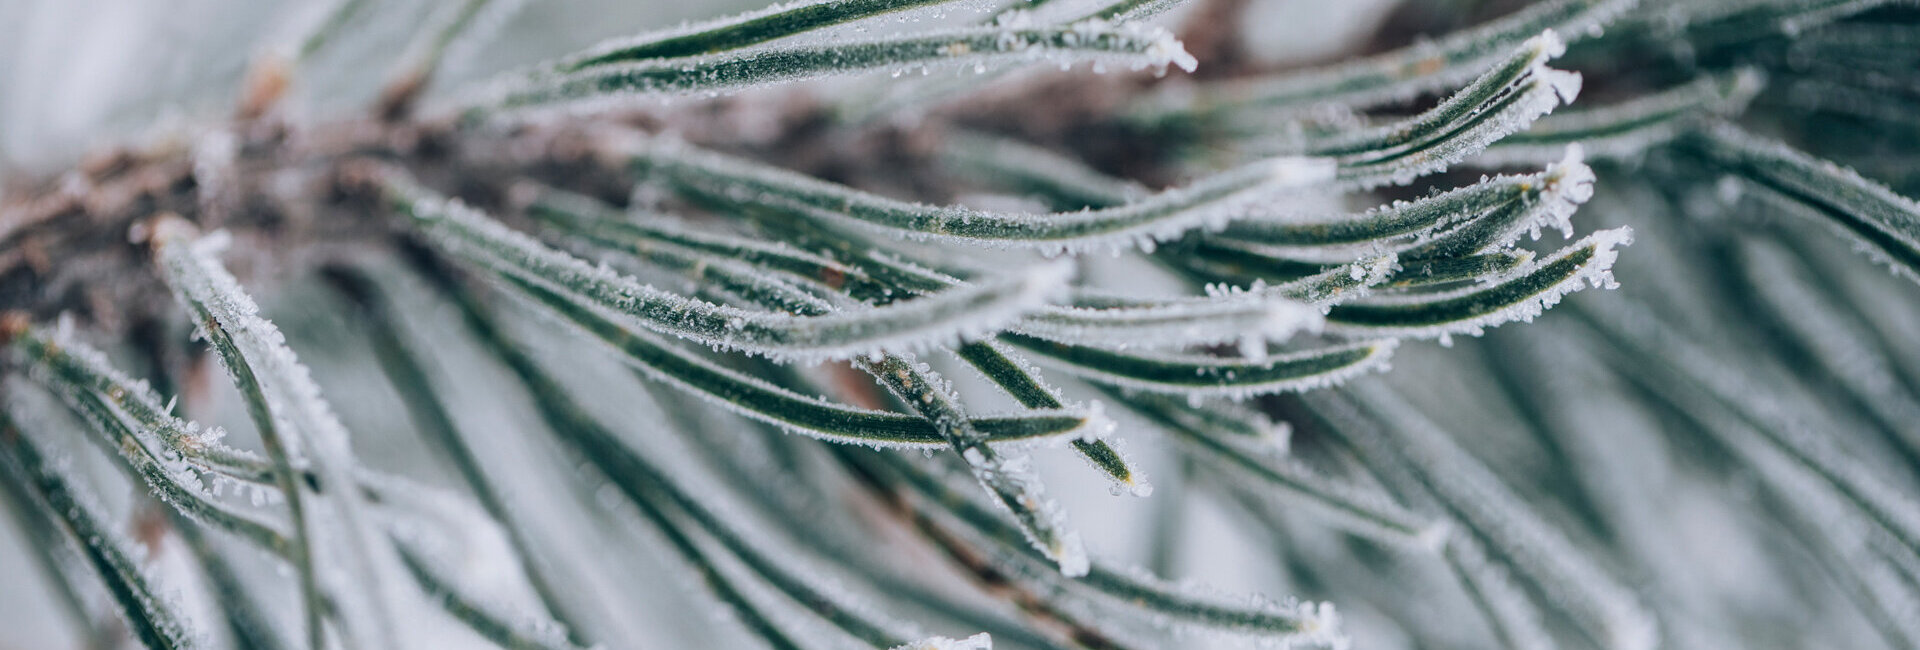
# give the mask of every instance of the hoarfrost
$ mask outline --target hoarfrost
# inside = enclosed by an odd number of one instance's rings
[[[931,637],[895,647],[890,650],[992,650],[993,644],[989,635],[985,633],[980,633],[961,639],[954,639],[943,637]]]
[[[745,310],[672,294],[550,248],[459,203],[440,200],[420,188],[396,179],[391,189],[407,197],[420,224],[442,248],[505,275],[584,300],[624,316],[646,328],[718,348],[733,349],[783,360],[813,361],[843,359],[880,350],[914,351],[988,335],[1061,295],[1075,271],[1068,260],[1043,263],[980,285],[964,286],[914,300],[817,316],[799,316],[778,312]]]
[[[635,137],[608,141],[607,149],[704,196],[737,198],[751,195],[751,203],[781,207],[832,225],[853,225],[910,239],[959,245],[1028,249],[1050,254],[1130,250],[1151,242],[1168,241],[1197,227],[1216,231],[1230,221],[1248,216],[1259,205],[1301,192],[1334,177],[1336,166],[1331,158],[1283,157],[1260,161],[1206,177],[1190,186],[1168,190],[1113,208],[1040,214],[991,212],[956,206],[932,206],[887,198],[764,164],[694,149],[687,145]]]

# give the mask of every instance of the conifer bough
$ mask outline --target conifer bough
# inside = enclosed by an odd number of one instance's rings
[[[802,0],[586,45],[553,6],[484,0],[420,7],[338,0],[303,13],[199,70],[247,70],[234,111],[193,113],[168,137],[102,148],[61,174],[3,170],[0,229],[0,523],[34,569],[5,586],[58,612],[42,621],[0,612],[0,645],[135,644],[151,648],[1001,648],[1344,647],[1670,648],[1914,647],[1920,638],[1920,220],[1912,45],[1920,42],[1920,12],[1886,0],[1543,0],[1505,11],[1456,2],[1462,21],[1418,3],[1390,10],[1344,60],[1294,69],[1267,59],[1249,38],[1292,42],[1303,27],[1258,23],[1264,4],[1221,0]],[[22,134],[40,102],[110,57],[81,32],[58,57],[32,56],[48,20],[0,20],[21,70],[0,71],[0,113]],[[530,51],[568,54],[499,66]]]

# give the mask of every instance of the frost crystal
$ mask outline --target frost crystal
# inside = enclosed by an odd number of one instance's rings
[[[890,650],[992,650],[993,644],[989,635],[985,633],[980,633],[961,639],[954,639],[943,637],[932,637],[894,647]]]

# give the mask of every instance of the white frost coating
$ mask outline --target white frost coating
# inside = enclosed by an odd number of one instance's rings
[[[1069,259],[1047,262],[986,282],[880,307],[848,310],[820,316],[802,316],[717,305],[664,291],[550,248],[455,201],[440,200],[424,190],[397,181],[389,187],[410,205],[417,222],[444,250],[501,274],[518,278],[620,314],[643,327],[720,349],[731,349],[781,360],[813,361],[846,359],[876,351],[914,351],[990,335],[1063,294],[1075,271]]]
[[[986,633],[979,633],[963,639],[954,639],[943,637],[932,637],[897,646],[889,650],[992,650],[993,644],[990,636]]]
[[[45,350],[57,351],[57,357],[47,357],[29,366],[29,376],[44,384],[64,386],[63,399],[71,391],[89,391],[126,412],[144,425],[138,431],[156,433],[153,447],[170,451],[197,470],[212,476],[237,473],[241,470],[264,467],[267,461],[252,453],[224,445],[225,429],[216,426],[204,427],[197,422],[171,416],[172,399],[164,406],[146,381],[133,379],[110,364],[104,354],[74,337],[70,328],[57,328],[50,337],[33,330],[23,334],[21,339]],[[68,364],[83,376],[70,377],[48,366],[53,360]]]
[[[44,458],[28,433],[22,431],[23,440],[7,441],[7,445],[21,448],[0,453],[0,471],[19,472],[21,481],[32,485],[46,503],[56,494],[66,497],[66,507],[50,507],[51,520],[63,522],[72,543],[91,550],[96,558],[81,558],[111,584],[117,582],[130,592],[132,603],[117,597],[112,599],[115,609],[138,608],[140,612],[122,611],[123,616],[147,620],[153,624],[153,631],[163,637],[160,641],[182,649],[204,647],[207,640],[205,633],[191,625],[188,618],[178,615],[179,595],[156,589],[157,582],[144,567],[149,549],[124,533],[102,516],[106,511],[81,478],[74,475],[69,457]],[[10,578],[9,589],[17,586]]]
[[[1418,339],[1444,339],[1456,334],[1482,335],[1486,328],[1516,321],[1530,322],[1569,294],[1589,287],[1611,289],[1619,287],[1610,272],[1618,257],[1618,248],[1632,243],[1632,228],[1623,226],[1615,229],[1597,231],[1549,256],[1535,260],[1512,272],[1507,279],[1491,287],[1474,286],[1443,293],[1371,299],[1355,307],[1409,307],[1463,298],[1485,292],[1494,292],[1583,253],[1589,258],[1563,277],[1540,289],[1494,310],[1439,324],[1403,325],[1388,323],[1344,322],[1335,317],[1327,325],[1327,332],[1350,336],[1389,336]]]
[[[983,73],[989,64],[1051,62],[1066,67],[1081,62],[1120,64],[1134,70],[1152,69],[1158,74],[1171,65],[1190,70],[1198,63],[1166,29],[1129,23],[1113,27],[1091,21],[1069,26],[1026,28],[980,27],[914,32],[892,38],[843,40],[827,43],[759,47],[667,58],[614,59],[585,65],[593,56],[580,56],[502,75],[467,95],[465,108],[518,108],[557,103],[574,107],[614,106],[622,99],[702,92],[715,93],[763,85],[890,68],[897,74],[917,71],[928,74],[934,66],[970,66]]]
[[[1229,292],[1204,297],[1172,296],[1142,297],[1076,287],[1072,293],[1072,305],[1044,305],[1006,329],[1056,341],[1114,349],[1166,347],[1223,343],[1253,336],[1281,342],[1300,332],[1319,332],[1324,319],[1320,308],[1277,294]],[[958,287],[969,283],[895,257],[883,257],[875,250],[869,257],[897,271],[911,272],[932,282]]]
[[[777,2],[761,9],[730,14],[720,18],[684,23],[678,26],[655,30],[635,35],[618,37],[603,41],[552,63],[550,67],[570,67],[583,62],[643,46],[657,44],[695,35],[715,33],[779,15],[815,7],[840,4],[834,0],[802,0],[797,2]],[[927,5],[953,4],[952,0],[897,0],[891,7],[856,17],[855,21],[878,20],[880,17]],[[802,35],[803,31],[781,36],[786,39]]]
[[[1393,141],[1406,129],[1433,131],[1433,135],[1379,149],[1373,148],[1340,157],[1344,189],[1369,189],[1386,185],[1405,185],[1420,177],[1443,169],[1530,125],[1559,106],[1574,101],[1583,84],[1579,74],[1547,67],[1547,61],[1564,53],[1565,45],[1550,29],[1524,43],[1517,55],[1528,64],[1518,75],[1501,76],[1502,68],[1496,68],[1441,104],[1414,119],[1342,139],[1351,142]]]
[[[1106,414],[1104,403],[1099,400],[1095,399],[1087,402],[1085,406],[1088,422],[1083,428],[1082,440],[1112,440],[1116,443],[1122,442],[1112,436],[1118,427],[1118,423]],[[1147,490],[1151,490],[1151,486],[1147,486]]]
[[[1386,281],[1400,268],[1396,254],[1390,253],[1376,257],[1370,257],[1351,262],[1313,276],[1270,286],[1258,280],[1245,289],[1212,284],[1205,289],[1210,295],[1230,295],[1237,292],[1283,297],[1304,302],[1321,309],[1324,315],[1327,305],[1359,299],[1370,294],[1372,288]]]
[[[1533,39],[1530,39],[1535,46],[1544,53],[1547,58],[1558,58],[1566,53],[1566,43],[1555,30],[1549,28]]]
[[[1295,648],[1300,647],[1333,648],[1345,647],[1340,620],[1330,604],[1299,600],[1291,597],[1276,599],[1257,593],[1232,593],[1195,580],[1167,581],[1140,567],[1111,568],[1103,566],[1100,575],[1084,581],[1107,595],[1139,609],[1149,625],[1179,634],[1234,641],[1254,641],[1261,647]]]
[[[689,383],[679,377],[648,365],[633,364],[650,378],[693,393],[729,411],[750,419],[778,426],[784,431],[842,444],[853,444],[882,449],[917,449],[929,451],[949,448],[944,441],[930,439],[920,442],[864,437],[848,434],[841,430],[803,426],[747,406]],[[715,363],[702,355],[685,353],[644,330],[625,330],[625,335],[666,351],[685,363],[696,365],[703,370],[752,389],[798,401],[810,406],[836,411],[837,416],[851,421],[873,419],[894,426],[915,416],[855,407],[822,398],[797,393]],[[1081,422],[1074,428],[1054,435],[1064,440],[1081,435],[1096,435],[1112,426],[1110,422],[1079,410],[1027,410],[1017,414],[1025,416],[1066,415],[1078,418]],[[533,298],[514,294],[526,301],[531,311],[544,311],[545,307]],[[617,346],[596,337],[616,355],[627,356]],[[1042,441],[1005,441],[995,445],[1035,444]]]
[[[1090,569],[1090,560],[1079,532],[1068,525],[1064,508],[1046,496],[1043,485],[1032,467],[1031,457],[1020,453],[1004,455],[980,450],[987,448],[983,445],[966,448],[961,455],[980,484],[994,496],[993,502],[1003,510],[1015,515],[1022,523],[1021,529],[1030,543],[1058,566],[1062,575],[1072,578],[1086,575]],[[1009,499],[1018,504],[1019,511],[1009,504]]]
[[[1540,174],[1523,177],[1501,177],[1490,182],[1515,182],[1524,193],[1521,198],[1523,205],[1518,216],[1490,236],[1456,238],[1453,233],[1467,231],[1467,227],[1433,234],[1429,239],[1431,245],[1420,249],[1410,256],[1419,257],[1439,251],[1441,257],[1456,255],[1479,254],[1511,249],[1523,233],[1536,242],[1545,228],[1557,229],[1566,240],[1574,236],[1572,217],[1593,195],[1596,178],[1592,169],[1583,162],[1584,148],[1578,143],[1566,146],[1559,161],[1551,164]],[[1492,282],[1498,278],[1482,278]],[[1479,233],[1465,232],[1465,236]]]
[[[1419,40],[1410,46],[1367,58],[1326,67],[1213,84],[1196,93],[1162,92],[1139,111],[1149,117],[1167,117],[1195,110],[1201,106],[1222,105],[1234,110],[1309,110],[1318,105],[1337,104],[1361,108],[1412,99],[1420,94],[1458,85],[1499,60],[1511,48],[1545,28],[1578,40],[1597,35],[1600,27],[1637,4],[1640,0],[1555,0],[1537,3],[1481,26],[1449,34],[1436,41]],[[1424,74],[1410,75],[1404,72],[1436,65],[1440,68]]]
[[[153,496],[202,525],[223,530],[257,544],[270,548],[282,545],[286,536],[280,521],[259,519],[235,510],[214,496],[202,481],[199,468],[189,463],[183,453],[167,448],[151,428],[110,405],[106,400],[83,395],[78,392],[56,391],[64,401],[101,435],[103,443],[118,454],[132,471],[148,485]],[[254,485],[254,506],[263,505],[265,490]],[[221,475],[207,473],[218,480]]]
[[[271,418],[260,427],[277,431],[291,461],[306,460],[320,481],[321,489],[299,488],[308,494],[303,535],[316,581],[339,613],[344,635],[361,648],[405,647],[410,640],[394,621],[424,616],[425,604],[384,533],[372,523],[351,470],[355,465],[348,435],[275,325],[260,316],[258,307],[216,259],[229,240],[223,232],[197,238],[185,221],[167,220],[156,224],[152,239],[167,281],[181,305],[196,316],[196,329],[203,338],[231,345],[239,360],[216,354],[242,391],[249,389],[241,374],[250,375]]]
[[[984,437],[969,421],[950,383],[932,371],[931,367],[908,356],[890,356],[881,360],[856,362],[860,368],[873,375],[895,395],[935,425],[940,435],[957,451],[981,486],[994,497],[993,502],[1021,523],[1019,527],[1030,543],[1059,566],[1061,573],[1069,577],[1085,576],[1091,566],[1080,535],[1068,525],[1063,507],[1045,495],[1044,485],[1032,467],[1031,457],[1014,449],[1003,453],[986,444]]]
[[[1341,619],[1332,603],[1328,602],[1301,603],[1298,609],[1303,621],[1300,635],[1291,642],[1290,647],[1326,648],[1330,650],[1348,650],[1351,646],[1351,639],[1342,632]]]
[[[1198,66],[1198,60],[1184,48],[1184,44],[1177,39],[1172,32],[1157,28],[1149,32],[1151,41],[1146,50],[1146,54],[1150,61],[1155,61],[1162,71],[1168,63],[1186,72],[1194,72]],[[1138,31],[1139,23],[1124,23],[1124,27]],[[1099,19],[1090,19],[1084,23],[1093,23]]]
[[[1545,63],[1564,52],[1564,45],[1550,29],[1530,39],[1469,85],[1417,116],[1377,126],[1337,130],[1332,134],[1307,137],[1296,134],[1256,138],[1254,150],[1336,157],[1340,165],[1340,190],[1367,189],[1389,184],[1408,184],[1418,177],[1443,169],[1524,128],[1559,105],[1573,100],[1581,85],[1579,75],[1550,68]]]
[[[1299,332],[1318,332],[1325,320],[1318,307],[1281,297],[1242,292],[1204,298],[1132,299],[1082,292],[1083,298],[1099,303],[1099,308],[1049,306],[1011,326],[1012,331],[1056,341],[1114,349],[1175,347],[1229,342],[1251,337],[1264,341],[1284,341]]]
[[[1578,143],[1567,146],[1562,160],[1548,166],[1543,178],[1546,187],[1543,191],[1540,200],[1550,206],[1545,210],[1541,220],[1526,224],[1530,238],[1538,240],[1541,226],[1551,225],[1559,229],[1564,238],[1572,238],[1573,232],[1571,217],[1578,207],[1592,198],[1596,177],[1592,169],[1583,162],[1584,152],[1583,146]],[[1497,242],[1504,245],[1511,242]]]
[[[1179,355],[1128,353],[1122,358],[1075,359],[1071,353],[1054,353],[1045,349],[1029,348],[1047,365],[1055,366],[1072,374],[1122,388],[1181,396],[1194,400],[1211,397],[1224,397],[1238,401],[1265,394],[1311,390],[1336,385],[1358,375],[1384,369],[1399,341],[1386,339],[1248,359],[1183,354]],[[1112,365],[1125,365],[1126,371],[1115,370]]]
[[[1114,496],[1128,495],[1143,498],[1149,497],[1156,491],[1147,472],[1129,460],[1126,438],[1108,437],[1107,443],[1114,454],[1119,456],[1131,472],[1125,480],[1110,480],[1109,493]],[[1090,400],[1088,408],[1093,417],[1099,418],[1109,434],[1118,424],[1105,415],[1103,403],[1098,400]],[[1089,457],[1082,457],[1095,470],[1105,471]]]
[[[1671,141],[1699,125],[1702,118],[1714,115],[1738,115],[1766,85],[1765,75],[1755,68],[1741,68],[1730,74],[1705,75],[1685,85],[1613,105],[1559,113],[1542,118],[1527,131],[1525,138],[1502,140],[1469,161],[1473,166],[1492,167],[1550,161],[1559,153],[1559,143],[1577,139],[1594,158],[1614,160],[1632,159],[1657,146]]]
[[[702,150],[685,144],[630,134],[599,142],[605,156],[630,159],[650,173],[706,200],[779,208],[835,226],[855,226],[910,239],[968,246],[1033,249],[1046,253],[1118,252],[1173,239],[1199,227],[1214,231],[1272,201],[1301,192],[1332,179],[1337,169],[1332,158],[1286,157],[1264,160],[1203,177],[1189,186],[1167,190],[1119,207],[1072,212],[1032,213],[982,211],[959,206],[933,206],[888,198],[761,163]]]

